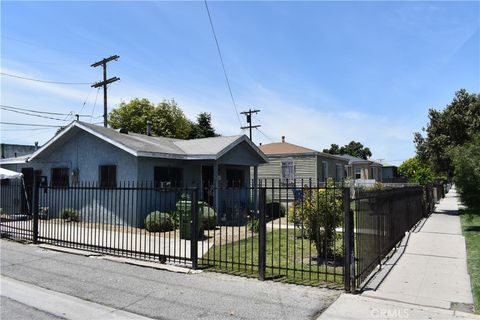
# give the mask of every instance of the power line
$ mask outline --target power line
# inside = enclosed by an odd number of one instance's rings
[[[56,128],[24,128],[18,129],[4,128],[0,128],[0,131],[21,131],[30,130],[28,131],[33,130],[51,130]]]
[[[4,122],[0,122],[0,124],[9,125],[26,126],[43,127],[47,127],[58,128],[63,126],[49,125],[44,125],[34,124],[20,123]]]
[[[95,110],[95,107],[97,102],[98,94],[99,96],[100,86],[97,90],[97,92],[94,103],[90,119],[90,123],[91,123],[93,119],[93,115]]]
[[[273,139],[272,139],[264,133],[263,134],[263,130],[262,132],[259,128],[256,128],[261,134],[271,142],[273,143],[274,142]]]
[[[3,107],[0,107],[3,110],[17,113],[31,116],[48,119],[53,120],[64,121],[68,121],[63,119],[46,116],[34,114],[26,112],[10,109],[6,108],[2,106]]]
[[[0,107],[4,107],[10,109],[19,110],[37,113],[41,114],[56,115],[64,116],[67,115],[71,115],[71,111],[70,113],[64,113],[50,112],[38,110],[31,109],[19,107],[10,106],[8,105],[0,104]],[[85,117],[89,117],[89,115],[80,115],[78,116]]]
[[[229,79],[226,70],[221,52],[219,44],[214,27],[209,9],[207,2],[207,0],[204,0],[204,2],[208,16],[210,23],[217,49],[221,63],[223,71],[226,81],[227,85],[237,118],[239,124],[241,127],[241,123],[239,115],[234,97],[232,91]]]
[[[37,82],[54,84],[71,85],[92,85],[92,83],[78,82],[67,82],[55,81],[43,80],[25,77],[17,75],[1,72],[0,73],[1,75],[5,75],[6,76],[20,79],[25,80]]]

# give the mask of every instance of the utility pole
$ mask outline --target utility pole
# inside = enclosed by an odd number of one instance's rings
[[[243,129],[249,129],[249,137],[252,142],[252,128],[257,128],[262,126],[260,125],[256,125],[252,126],[252,114],[256,114],[262,110],[257,110],[259,109],[254,110],[248,109],[250,110],[242,112],[239,114],[244,114],[246,117],[246,121],[248,124],[248,126],[242,127],[240,128]]]
[[[90,87],[97,88],[103,86],[104,96],[104,127],[107,127],[107,85],[116,81],[120,80],[121,79],[117,77],[113,77],[109,79],[107,79],[107,63],[113,60],[117,61],[120,57],[118,55],[114,55],[97,62],[96,62],[90,66],[96,68],[94,67],[102,66],[103,70],[103,81],[95,83]]]

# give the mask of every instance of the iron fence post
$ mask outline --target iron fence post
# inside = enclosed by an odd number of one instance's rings
[[[198,225],[199,224],[198,217],[199,210],[198,205],[198,189],[196,188],[192,189],[191,205],[191,234],[190,241],[191,251],[192,269],[196,270],[198,267],[198,238],[199,234]]]
[[[355,267],[354,244],[355,244],[354,237],[354,228],[353,217],[354,213],[351,208],[350,199],[350,188],[343,188],[343,204],[345,235],[344,240],[345,250],[344,255],[345,259],[344,268],[344,287],[347,292],[355,292]]]
[[[259,188],[259,235],[258,239],[259,243],[258,244],[258,264],[259,280],[265,280],[266,266],[266,211],[266,188]]]
[[[33,191],[32,198],[33,201],[31,211],[32,209],[33,223],[33,242],[34,244],[38,244],[39,227],[38,219],[39,221],[39,191],[40,181],[37,180],[34,174],[33,183]]]

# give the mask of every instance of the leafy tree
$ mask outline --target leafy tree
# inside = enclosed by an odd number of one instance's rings
[[[336,144],[331,144],[331,145],[330,149],[324,149],[323,152],[331,154],[336,155],[346,154],[364,159],[367,159],[373,155],[368,147],[364,147],[362,143],[354,141],[351,141],[350,143],[339,148],[340,147]]]
[[[445,174],[449,177],[453,177],[454,169],[452,159],[452,149],[470,141],[475,133],[480,132],[480,95],[476,94],[470,94],[466,90],[462,89],[456,92],[453,100],[442,112],[434,109],[429,109],[429,122],[426,129],[422,129],[427,133],[425,137],[419,132],[415,133],[414,140],[416,147],[417,155],[421,160],[430,162],[434,171],[437,173]]]
[[[198,114],[196,123],[192,123],[192,130],[191,130],[189,138],[192,139],[200,138],[213,137],[218,136],[218,135],[215,131],[211,123],[211,114],[209,113],[203,112],[203,113]]]
[[[427,163],[423,162],[419,157],[414,157],[404,161],[398,168],[398,173],[409,180],[409,182],[422,184],[423,185],[430,183],[434,181],[434,174]]]
[[[339,145],[335,144],[331,144],[330,148],[328,149],[323,149],[324,154],[325,153],[328,153],[334,155],[339,155],[340,153],[340,149]]]
[[[146,121],[148,120],[152,121],[152,134],[158,136],[184,139],[188,138],[192,129],[190,121],[185,116],[183,112],[174,100],[164,100],[156,106],[147,99],[141,99],[135,98],[128,102],[121,102],[119,106],[110,112],[108,120],[111,127],[116,129],[123,128],[128,128],[129,131],[142,134],[147,134]]]
[[[459,191],[462,200],[469,208],[480,208],[480,134],[476,134],[470,142],[455,148],[450,152],[453,160],[454,170],[454,181]]]

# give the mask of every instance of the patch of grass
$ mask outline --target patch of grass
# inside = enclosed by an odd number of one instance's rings
[[[301,231],[297,229],[278,230],[267,231],[266,238],[266,277],[273,280],[308,285],[317,285],[327,283],[332,283],[338,286],[343,283],[343,238],[341,234],[336,235],[336,259],[330,258],[327,264],[315,261],[316,251],[313,242],[300,237]],[[212,246],[200,261],[204,266],[212,270],[250,277],[258,277],[258,234],[246,239],[225,244]]]
[[[472,291],[474,299],[476,313],[480,314],[480,209],[460,209],[462,228],[466,243],[467,251],[467,257],[468,269],[472,285]]]

